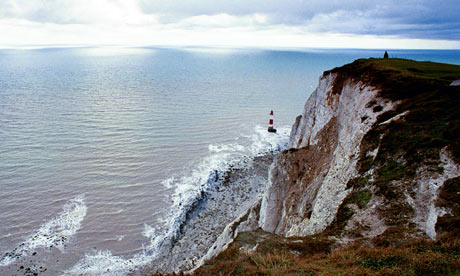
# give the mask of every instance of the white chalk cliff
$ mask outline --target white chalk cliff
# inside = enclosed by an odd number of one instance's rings
[[[295,175],[287,173],[283,156],[276,160],[271,173],[270,183],[262,202],[260,225],[264,230],[290,236],[300,236],[318,233],[326,228],[333,220],[338,209],[348,192],[346,185],[349,180],[357,175],[356,165],[359,155],[359,146],[364,135],[375,122],[378,115],[394,107],[394,103],[378,98],[376,89],[360,82],[356,83],[349,81],[344,85],[340,94],[334,94],[332,89],[336,75],[332,73],[320,78],[319,85],[307,101],[302,115],[298,117],[292,128],[290,139],[290,147],[298,149],[307,147],[311,154],[309,165],[308,181],[303,181]],[[374,100],[383,107],[379,112],[374,112],[372,107],[368,104]],[[367,118],[363,122],[361,118]]]
[[[460,176],[459,168],[444,149],[440,155],[442,172],[431,172],[423,167],[418,168],[413,185],[403,185],[403,180],[397,179],[390,181],[394,188],[407,196],[391,199],[382,194],[373,186],[374,172],[383,166],[375,165],[363,173],[359,173],[359,160],[364,156],[374,160],[379,150],[379,144],[362,146],[362,142],[365,135],[378,125],[383,127],[399,120],[403,120],[409,111],[400,112],[395,110],[401,101],[387,99],[379,95],[380,89],[358,78],[348,78],[337,81],[339,72],[327,72],[320,78],[318,87],[307,100],[302,114],[296,120],[292,128],[289,145],[291,149],[280,154],[271,165],[270,178],[261,203],[259,225],[263,230],[285,236],[304,236],[322,232],[336,220],[340,220],[338,213],[340,207],[345,204],[354,213],[344,227],[349,233],[355,231],[362,237],[373,237],[381,234],[390,226],[397,225],[391,220],[388,209],[398,206],[389,207],[388,201],[403,206],[409,210],[404,221],[400,225],[408,226],[413,225],[432,239],[436,237],[435,226],[437,217],[449,212],[448,208],[437,208],[435,204],[439,188],[445,181]],[[343,201],[353,192],[357,195],[368,195],[366,206],[358,207],[353,200]],[[378,116],[389,111],[393,112],[390,118],[376,124]],[[350,184],[361,177],[367,181],[357,188]],[[397,162],[402,164],[406,162],[402,156]]]

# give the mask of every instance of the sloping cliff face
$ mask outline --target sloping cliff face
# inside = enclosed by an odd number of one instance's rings
[[[314,234],[324,230],[333,220],[340,204],[349,192],[346,185],[350,179],[357,176],[357,163],[359,156],[359,146],[363,137],[375,122],[378,115],[393,108],[395,103],[377,97],[377,89],[360,82],[346,81],[341,91],[337,92],[333,90],[336,73],[331,73],[320,78],[319,85],[307,101],[302,115],[298,117],[292,128],[289,146],[293,149],[281,155],[275,162],[272,169],[269,187],[263,199],[260,224],[264,230],[290,236],[300,236]],[[381,107],[373,112],[376,105]]]
[[[458,203],[449,203],[440,197],[440,188],[457,189],[460,174],[458,145],[459,113],[458,87],[449,86],[451,79],[460,73],[456,67],[444,75],[427,78],[423,70],[431,72],[433,64],[401,60],[357,60],[351,64],[325,72],[320,79],[318,87],[306,102],[303,112],[296,120],[292,128],[289,145],[291,149],[283,152],[275,159],[271,167],[269,182],[261,203],[259,225],[263,230],[286,236],[305,236],[332,229],[342,242],[364,237],[370,238],[399,229],[412,235],[425,235],[436,239],[436,227],[439,216],[448,221],[458,221]]]

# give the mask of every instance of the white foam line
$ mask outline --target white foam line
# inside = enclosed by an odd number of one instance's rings
[[[251,149],[251,153],[255,156],[262,154],[268,151],[280,151],[287,148],[288,146],[290,131],[290,127],[286,126],[284,127],[280,127],[277,129],[277,133],[269,133],[266,128],[260,126],[255,127],[255,134],[251,135],[250,139],[252,140]]]
[[[209,145],[210,155],[203,159],[190,174],[180,177],[171,176],[161,183],[168,188],[175,188],[172,198],[173,206],[170,213],[165,220],[166,229],[159,229],[146,225],[142,234],[150,239],[150,243],[139,253],[128,259],[117,256],[113,256],[111,252],[106,250],[88,254],[70,269],[65,271],[63,275],[69,276],[74,275],[125,275],[153,262],[158,256],[163,248],[168,247],[172,241],[179,237],[182,225],[186,222],[187,214],[212,186],[218,183],[220,174],[231,167],[243,167],[252,159],[248,156],[256,156],[273,151],[279,151],[287,147],[289,137],[290,127],[278,128],[278,133],[268,133],[266,128],[257,125],[254,135],[246,136],[251,142],[248,148],[240,144],[218,145]]]
[[[55,247],[62,251],[69,238],[73,236],[81,227],[81,223],[87,212],[87,208],[84,202],[84,196],[82,195],[71,200],[63,206],[63,211],[58,216],[43,224],[37,232],[29,236],[24,242],[20,244],[14,249],[8,252],[6,252],[0,261],[0,266],[7,266],[13,263],[20,258],[31,255],[33,251],[39,248],[50,248]]]
[[[70,269],[64,272],[62,275],[92,275],[97,276],[101,275],[121,276],[133,271],[138,267],[144,266],[152,261],[152,257],[147,254],[143,253],[136,254],[133,259],[127,259],[117,256],[113,256],[111,252],[105,249],[104,251],[100,251],[94,254],[88,254]]]
[[[245,147],[241,145],[237,144],[233,143],[235,144],[221,145],[209,145],[209,147],[208,147],[211,152],[221,152],[225,151],[234,152],[243,152],[245,151]]]

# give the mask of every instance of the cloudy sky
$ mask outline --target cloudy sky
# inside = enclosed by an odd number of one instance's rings
[[[357,48],[449,48],[460,49],[460,0],[267,0],[0,0],[0,47],[22,47],[46,45],[107,45],[140,46],[154,45],[177,46],[272,47],[324,47]]]

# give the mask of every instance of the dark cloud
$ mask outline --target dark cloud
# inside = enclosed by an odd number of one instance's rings
[[[349,1],[323,0],[253,0],[249,1],[243,0],[226,1],[210,0],[203,0],[198,3],[194,0],[139,0],[140,6],[145,13],[165,14],[169,22],[194,15],[224,13],[235,15],[242,15],[260,13],[268,15],[268,24],[278,24],[300,26],[312,31],[358,34],[391,35],[410,38],[459,40],[460,28],[459,0],[451,0],[436,1],[428,0],[353,0]]]
[[[244,15],[258,13],[268,14],[287,18],[292,17],[296,20],[300,19],[307,20],[319,13],[330,13],[339,10],[365,10],[373,7],[373,2],[364,0],[355,0],[343,5],[344,1],[334,0],[325,1],[323,0],[285,0],[281,1],[277,0],[254,0],[250,1],[244,0],[222,1],[216,0],[172,0],[168,1],[160,0],[138,0],[140,6],[144,12],[185,16],[196,15],[209,15],[221,13],[225,13],[233,15]]]

